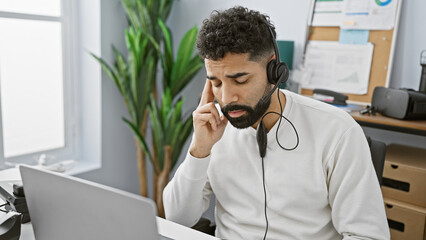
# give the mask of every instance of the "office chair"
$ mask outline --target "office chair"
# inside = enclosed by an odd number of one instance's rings
[[[205,218],[201,218],[195,225],[191,227],[192,229],[208,234],[212,236],[215,236],[215,233],[216,225],[209,220],[210,219]]]
[[[375,140],[372,139],[368,136],[366,136],[368,144],[369,144],[371,156],[375,171],[380,185],[382,184],[382,177],[384,166],[386,151],[386,144],[382,142]],[[210,220],[205,218],[201,218],[192,228],[194,229],[210,235],[214,236],[216,226],[210,222]]]
[[[371,139],[369,136],[366,136],[370,149],[372,160],[380,186],[382,183],[382,177],[386,153],[386,144],[382,142]]]

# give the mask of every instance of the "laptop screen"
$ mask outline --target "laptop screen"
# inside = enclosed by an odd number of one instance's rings
[[[20,166],[25,194],[36,239],[52,240],[99,239],[143,239],[150,240],[159,239],[156,222],[156,208],[152,200],[140,196],[99,184],[73,177],[25,166]]]

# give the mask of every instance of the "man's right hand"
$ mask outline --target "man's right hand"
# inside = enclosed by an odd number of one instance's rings
[[[194,138],[190,147],[190,154],[194,157],[198,158],[202,158],[207,157],[210,153],[211,149],[216,142],[219,141],[223,134],[228,121],[223,114],[221,117],[214,103],[214,97],[212,89],[212,85],[211,81],[207,79],[203,90],[200,103],[197,108],[193,113]]]

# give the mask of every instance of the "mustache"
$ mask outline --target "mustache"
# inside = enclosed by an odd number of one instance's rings
[[[232,104],[228,104],[221,108],[222,113],[226,114],[231,111],[234,111],[243,110],[249,113],[252,112],[253,112],[253,108],[249,106],[244,105]]]

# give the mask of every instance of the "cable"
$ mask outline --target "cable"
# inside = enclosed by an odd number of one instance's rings
[[[276,131],[276,140],[279,146],[284,150],[291,151],[297,148],[299,144],[299,136],[297,130],[294,125],[289,119],[282,115],[283,114],[283,110],[281,101],[279,95],[280,91],[277,91],[277,95],[280,107],[280,113],[274,112],[275,111],[268,112],[261,118],[261,122],[267,115],[271,114],[275,114],[279,116],[280,116],[278,124]],[[280,142],[278,137],[278,133],[282,120],[283,117],[292,127],[296,135],[296,136],[297,141],[295,146],[291,148],[286,148],[282,146]]]
[[[0,204],[0,208],[3,207],[7,206],[9,203],[7,202],[5,203],[1,205]],[[5,209],[0,209],[1,212],[8,213],[9,211]]]
[[[279,146],[283,149],[288,151],[292,151],[292,150],[296,149],[299,144],[299,136],[297,131],[292,122],[284,116],[281,114],[283,114],[283,110],[281,101],[279,95],[280,91],[277,91],[277,96],[280,107],[280,114],[278,115],[282,116],[279,118],[279,121],[276,132],[276,139]],[[278,138],[278,134],[279,128],[281,124],[282,118],[284,118],[287,122],[291,123],[290,124],[294,130],[296,135],[297,140],[296,145],[292,148],[286,149],[288,148],[283,147],[280,143]]]
[[[284,116],[283,115],[283,109],[280,97],[280,91],[277,91],[277,96],[280,108],[280,113],[275,112],[271,111],[272,112],[268,112],[261,118],[261,122],[268,114],[276,114],[280,116],[276,132],[276,140],[279,146],[284,150],[291,151],[297,148],[299,144],[299,136],[297,130],[294,125],[289,119]],[[294,130],[296,135],[297,141],[295,146],[291,148],[286,148],[281,145],[279,141],[278,134],[279,128],[281,124],[282,120],[283,117],[287,122],[289,122],[292,127]],[[265,232],[264,235],[263,240],[266,240],[266,238],[268,231],[269,227],[269,223],[267,213],[267,196],[266,191],[265,174],[264,163],[264,159],[262,156],[262,179],[264,194],[264,212],[266,224]]]
[[[262,158],[262,178],[263,182],[264,198],[264,212],[266,223],[266,227],[264,235],[263,240],[266,240],[266,238],[269,226],[269,223],[267,215],[267,203],[266,205],[267,199],[266,190],[265,179],[264,162],[264,158]]]

